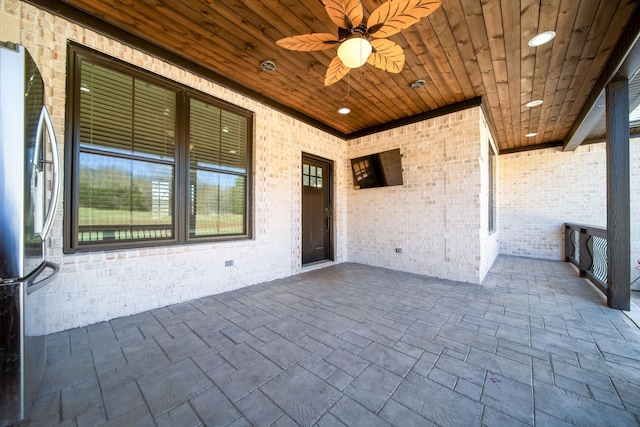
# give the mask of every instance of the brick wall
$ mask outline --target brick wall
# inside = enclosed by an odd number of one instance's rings
[[[347,180],[348,210],[348,261],[373,265],[455,280],[479,283],[497,255],[497,245],[490,244],[486,224],[486,214],[481,214],[481,210],[486,208],[488,177],[486,173],[486,147],[490,138],[479,106],[470,109],[349,141],[347,153],[350,159],[377,152],[400,148],[402,155],[404,185],[380,188],[353,190],[353,180]],[[350,162],[345,164],[345,173],[350,175]],[[493,257],[489,261],[481,262],[484,257]],[[395,248],[401,248],[403,253],[396,253]]]
[[[606,227],[606,149],[604,143],[581,146],[574,152],[562,152],[560,147],[499,156],[499,211],[500,253],[520,256],[564,260],[564,246],[563,223],[570,222]],[[640,138],[630,141],[631,167],[631,253],[633,267],[640,257]],[[632,268],[632,279],[640,276],[640,271]]]
[[[48,333],[109,319],[295,274],[301,271],[301,240],[300,165],[303,152],[321,156],[341,165],[345,163],[346,147],[344,141],[316,129],[264,105],[165,62],[24,3],[20,3],[21,20],[13,18],[15,14],[0,13],[0,38],[22,43],[29,50],[39,67],[45,82],[45,102],[52,116],[60,150],[63,152],[67,39],[75,41],[255,112],[254,173],[253,181],[254,195],[254,239],[249,241],[213,243],[79,254],[63,254],[63,204],[59,206],[52,233],[50,258],[61,265],[60,277],[43,291],[41,299],[47,310]],[[334,198],[335,262],[346,261],[346,194],[338,191]],[[333,176],[336,188],[345,188],[345,168],[335,167]],[[224,267],[226,260],[234,260],[234,267]],[[12,25],[3,25],[8,19]]]

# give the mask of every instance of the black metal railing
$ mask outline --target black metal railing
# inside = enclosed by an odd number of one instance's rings
[[[607,293],[607,276],[608,272],[607,253],[607,229],[600,227],[589,226],[571,223],[565,223],[565,260],[572,263],[577,266],[581,277],[586,277],[599,289],[606,295]]]

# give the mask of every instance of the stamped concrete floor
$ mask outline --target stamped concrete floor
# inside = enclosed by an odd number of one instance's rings
[[[631,314],[607,308],[603,297],[567,263],[500,256],[482,286],[437,279],[356,264],[341,264],[283,279],[48,336],[48,369],[31,425],[36,426],[295,426],[436,426],[640,426],[640,331],[632,319],[640,309],[634,304]]]

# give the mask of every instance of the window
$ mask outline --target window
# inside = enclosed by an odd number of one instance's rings
[[[490,142],[488,145],[489,157],[488,165],[489,171],[488,170],[489,180],[488,205],[488,230],[490,233],[495,231],[496,221],[496,196],[495,198],[496,190],[496,156],[494,152]]]
[[[131,247],[210,240],[250,238],[250,158],[252,134],[252,113],[133,67],[74,45],[70,45],[68,87],[70,92],[67,125],[69,130],[66,157],[67,174],[65,216],[65,251]]]
[[[323,186],[323,177],[322,173],[323,171],[322,167],[318,167],[316,166],[303,163],[303,186],[322,188]]]

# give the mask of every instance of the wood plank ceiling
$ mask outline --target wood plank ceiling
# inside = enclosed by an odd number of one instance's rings
[[[391,74],[367,65],[351,71],[348,77],[329,87],[323,85],[325,71],[336,53],[335,49],[313,52],[294,52],[278,47],[274,41],[285,37],[313,32],[336,32],[337,28],[328,17],[321,0],[68,0],[55,2],[34,0],[34,2],[75,20],[84,14],[68,13],[76,8],[223,76],[252,91],[323,123],[348,137],[372,128],[482,96],[500,151],[560,142],[566,137],[638,3],[632,0],[442,0],[442,6],[427,18],[389,39],[400,45],[407,57],[402,73]],[[528,40],[537,33],[551,30],[558,34],[552,42],[537,48],[528,47]],[[362,0],[366,18],[383,0]],[[260,64],[263,60],[273,60],[278,68],[273,72],[262,71]],[[528,108],[524,104],[537,98],[545,101],[540,107]],[[412,89],[410,83],[420,78],[426,82],[422,89]],[[337,113],[338,108],[346,105],[353,111],[345,117]],[[535,137],[524,137],[530,133],[538,133]]]

